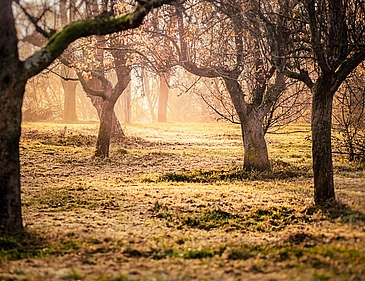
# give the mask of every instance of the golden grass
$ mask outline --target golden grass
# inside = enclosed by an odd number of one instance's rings
[[[93,154],[97,124],[67,125],[66,134],[61,134],[65,124],[23,124],[23,135],[21,143],[23,213],[26,228],[25,232],[0,237],[0,280],[247,280],[365,280],[365,195],[364,170],[345,162],[335,162],[336,189],[340,204],[329,206],[329,210],[313,207],[309,131],[307,126],[292,126],[277,134],[266,136],[274,171],[267,173],[245,173],[242,169],[242,150],[239,126],[221,123],[164,123],[133,124],[125,127],[128,139],[112,143],[110,159],[94,159]]]

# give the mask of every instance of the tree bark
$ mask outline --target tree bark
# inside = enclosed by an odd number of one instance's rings
[[[252,170],[265,171],[271,169],[266,142],[264,137],[263,120],[265,112],[254,105],[248,104],[244,99],[244,94],[238,81],[237,82],[238,75],[231,75],[233,76],[224,78],[225,83],[233,104],[239,117],[241,125],[243,143],[244,153],[244,170]]]
[[[332,150],[331,145],[332,112],[333,94],[327,89],[331,82],[324,79],[319,78],[312,92],[313,96],[312,101],[312,153],[313,161],[314,183],[314,199],[316,204],[322,204],[331,199],[335,199],[334,183],[333,176]]]
[[[241,126],[243,142],[244,150],[244,169],[248,171],[253,170],[262,171],[266,171],[271,169],[270,164],[266,142],[264,137],[263,120],[258,113],[253,110],[243,118],[246,120],[243,123],[241,120]]]
[[[13,231],[22,229],[21,201],[20,190],[20,172],[19,149],[19,142],[21,130],[21,114],[22,98],[25,88],[25,82],[16,80],[17,71],[12,76],[8,76],[10,81],[5,88],[1,86],[0,95],[0,167],[1,171],[0,176],[0,231]]]
[[[112,126],[112,118],[114,111],[114,104],[106,100],[102,102],[101,107],[100,123],[98,137],[96,147],[95,157],[105,158],[109,156],[109,151],[111,134]]]
[[[0,231],[13,231],[22,229],[21,201],[20,190],[20,170],[19,147],[19,142],[21,131],[21,107],[27,79],[24,78],[23,69],[18,59],[16,31],[15,29],[11,5],[12,0],[4,0],[0,12],[0,51],[1,55],[0,66]]]
[[[113,108],[112,116],[112,120],[111,135],[114,137],[123,137],[126,135],[125,134],[117,117]],[[87,94],[96,110],[100,121],[101,123],[101,119],[103,103],[104,102],[102,98],[88,94]]]

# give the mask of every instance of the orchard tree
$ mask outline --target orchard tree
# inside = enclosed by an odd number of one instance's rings
[[[94,105],[97,109],[100,121],[99,130],[96,147],[95,156],[103,158],[109,157],[109,149],[111,137],[113,132],[115,133],[117,128],[121,127],[115,115],[114,108],[115,104],[127,87],[131,80],[130,75],[132,67],[128,62],[129,52],[124,50],[120,34],[115,34],[106,38],[93,38],[97,43],[90,51],[90,56],[96,56],[92,60],[93,64],[97,63],[97,67],[93,67],[89,64],[89,72],[85,67],[83,71],[78,70],[78,76],[84,90],[90,97]],[[114,87],[107,75],[114,69],[117,81]],[[82,53],[82,57],[90,58],[88,54]],[[108,49],[109,55],[106,56],[104,48]],[[124,136],[123,130],[117,134],[120,136]]]
[[[263,126],[265,135],[268,133],[273,133],[291,123],[301,120],[306,120],[309,113],[310,103],[308,102],[309,92],[303,84],[296,81],[291,81],[291,79],[287,79],[287,90],[282,93],[277,100],[274,101],[270,110],[263,119]],[[240,124],[240,122],[231,100],[222,80],[217,78],[215,79],[202,79],[198,77],[193,88],[190,83],[188,89],[194,91],[201,99],[204,104],[209,108],[211,112],[214,112],[218,119],[225,120],[234,124]]]
[[[270,165],[263,127],[263,121],[266,115],[279,95],[285,88],[284,76],[274,68],[266,58],[265,50],[261,48],[261,40],[245,24],[241,0],[225,1],[216,0],[200,2],[190,0],[174,8],[169,7],[157,11],[158,17],[163,19],[157,24],[145,25],[146,33],[145,48],[148,52],[152,47],[168,51],[169,52],[155,51],[145,56],[161,69],[170,69],[177,65],[182,67],[187,71],[197,76],[208,78],[218,78],[223,81],[237,113],[241,125],[244,151],[244,169],[249,170],[270,170]]]
[[[269,58],[270,54],[282,57],[282,49],[277,46],[269,53],[267,49],[274,48],[261,39],[260,34],[248,24],[244,14],[244,6],[242,1],[238,0],[223,1],[217,0],[210,0],[211,4],[198,5],[193,1],[184,7],[180,5],[176,7],[178,37],[175,42],[178,49],[179,59],[178,63],[188,71],[196,75],[209,78],[220,78],[224,83],[237,113],[241,126],[244,150],[244,169],[249,170],[257,170],[262,171],[270,169],[270,164],[263,125],[265,117],[270,111],[275,103],[286,88],[286,83],[283,73],[277,70],[279,66],[273,65]]]
[[[10,231],[22,229],[22,223],[20,189],[20,173],[19,142],[21,131],[21,110],[25,87],[27,80],[36,75],[51,64],[67,47],[71,43],[78,38],[95,34],[102,35],[138,27],[142,22],[145,16],[153,9],[173,2],[168,0],[140,0],[132,12],[118,16],[114,16],[113,10],[109,11],[106,10],[93,18],[72,22],[61,30],[56,32],[43,30],[48,38],[46,45],[25,60],[20,60],[18,53],[18,38],[12,9],[14,5],[22,5],[21,1],[3,0],[0,12],[0,51],[1,55],[0,62],[0,195],[0,231]],[[39,20],[34,22],[40,30]]]
[[[64,93],[64,110],[63,121],[67,123],[72,123],[77,121],[76,104],[76,87],[78,83],[76,79],[72,79],[77,77],[74,71],[65,66],[61,66],[62,72],[61,82],[63,87]],[[60,26],[65,26],[69,23],[75,20],[77,10],[75,0],[69,0],[71,1],[64,0],[60,0],[59,4],[60,18]],[[63,77],[70,78],[70,79],[63,79]]]
[[[312,138],[312,150],[314,181],[314,199],[317,204],[322,204],[335,198],[333,171],[331,139],[333,101],[335,94],[341,85],[349,75],[365,58],[365,8],[363,0],[291,0],[265,1],[249,0],[250,6],[245,12],[251,23],[265,30],[264,38],[273,45],[280,45],[286,47],[283,56],[278,57],[272,62],[284,73],[289,77],[300,80],[310,89],[312,96],[312,114],[311,118]]]

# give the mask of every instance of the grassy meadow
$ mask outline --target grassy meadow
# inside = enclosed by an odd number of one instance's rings
[[[294,125],[266,137],[273,171],[263,173],[242,171],[243,157],[242,144],[239,126],[225,123],[137,123],[124,127],[127,138],[114,140],[111,146],[110,159],[93,158],[98,127],[98,123],[76,124],[24,123],[22,127],[21,150],[22,197],[25,232],[0,236],[0,280],[43,280],[127,281],[252,280],[268,281],[281,280],[365,280],[365,166],[349,163],[342,157],[334,156],[336,192],[339,202],[322,209],[313,206],[313,186],[311,166],[310,132],[308,126]]]

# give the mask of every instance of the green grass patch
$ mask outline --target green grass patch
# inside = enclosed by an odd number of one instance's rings
[[[207,230],[214,228],[222,227],[240,229],[241,225],[242,218],[238,216],[219,209],[217,209],[212,211],[211,210],[207,210],[200,213],[187,214],[187,215],[181,217],[181,222],[180,227],[184,225],[193,228],[198,228],[202,229]]]
[[[106,238],[103,241],[92,237],[86,238],[72,232],[64,235],[55,240],[49,238],[38,231],[30,230],[26,229],[22,231],[3,234],[0,235],[0,262],[15,260],[35,258],[43,258],[49,256],[64,256],[69,254],[82,253],[86,257],[98,253],[106,253],[110,252],[121,251],[124,246],[124,244],[117,240]]]
[[[110,209],[114,210],[119,209],[119,203],[113,195],[100,193],[94,190],[90,193],[87,188],[82,187],[74,187],[54,189],[42,189],[33,192],[31,197],[25,198],[23,201],[23,205],[41,210],[47,209],[54,212],[67,211],[80,209],[84,209],[88,210],[97,208]]]
[[[114,276],[102,275],[95,279],[94,281],[127,281],[132,279],[129,279],[127,275],[122,274],[118,274],[120,275]]]
[[[211,210],[207,209],[191,212],[182,211],[163,208],[155,209],[155,216],[158,218],[165,219],[168,226],[174,226],[181,230],[183,227],[203,229],[208,231],[215,228],[221,228],[227,231],[240,230],[258,231],[263,232],[279,231],[289,226],[302,222],[312,222],[312,216],[284,206],[271,206],[262,208],[254,207],[247,207],[247,211],[243,211],[239,214],[233,214],[220,209]]]

